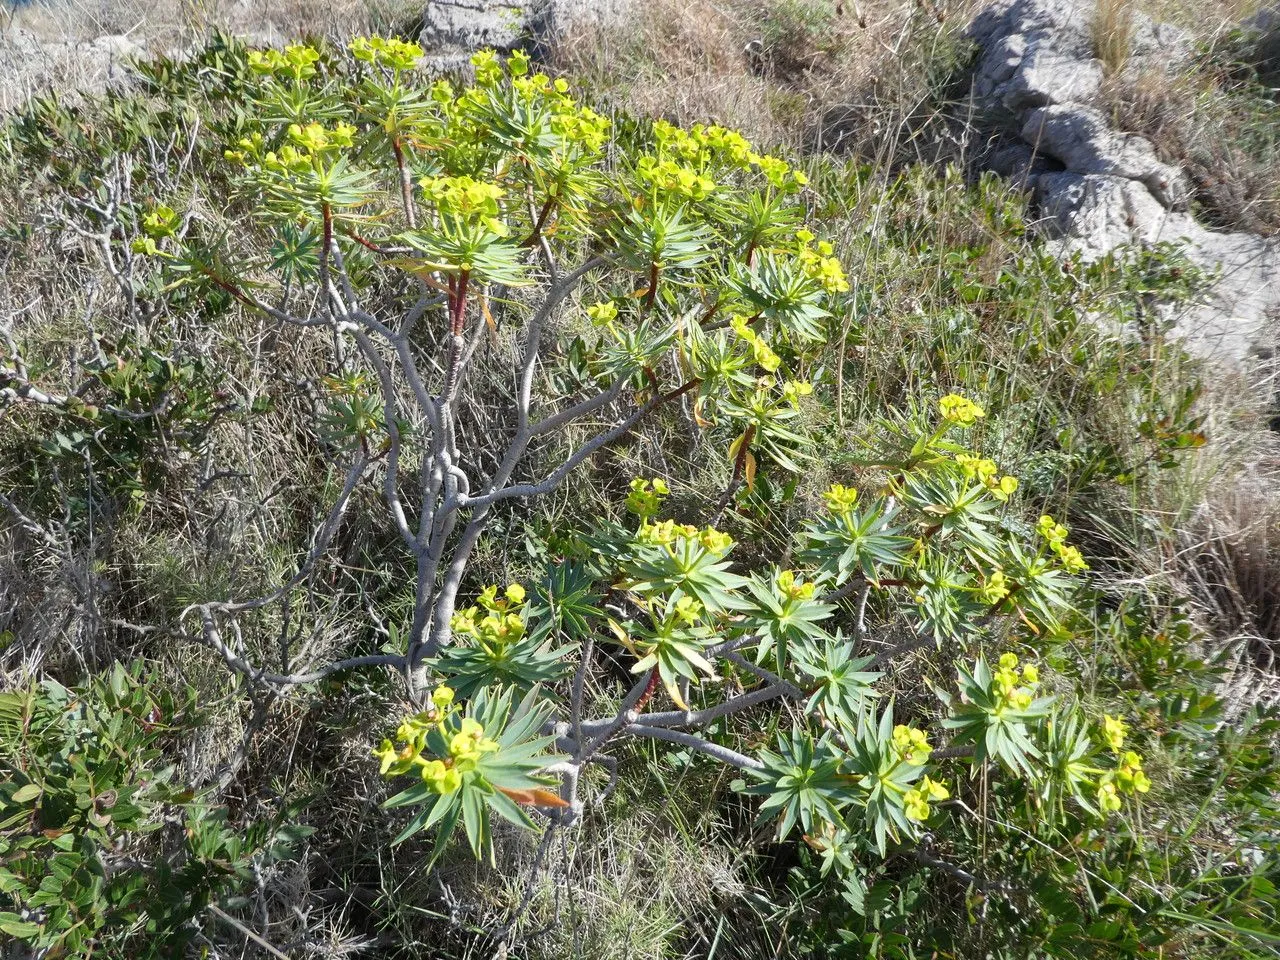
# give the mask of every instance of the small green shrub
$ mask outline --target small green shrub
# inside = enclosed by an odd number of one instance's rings
[[[253,882],[254,868],[287,855],[291,844],[308,832],[297,825],[273,831],[266,822],[242,833],[229,826],[225,809],[210,805],[181,781],[165,749],[177,734],[199,721],[193,690],[177,697],[143,678],[142,669],[116,666],[104,676],[70,689],[50,679],[21,692],[0,694],[0,759],[6,774],[0,789],[0,932],[51,956],[177,956],[199,931],[193,924],[209,903]]]

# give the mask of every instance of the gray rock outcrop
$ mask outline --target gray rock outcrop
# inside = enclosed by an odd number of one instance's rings
[[[619,20],[631,6],[631,0],[430,0],[422,15],[421,41],[431,52],[444,55],[466,53],[489,47],[502,50],[514,48],[525,42],[542,43],[577,28],[608,25]]]
[[[1034,189],[1043,224],[1062,254],[1094,260],[1124,246],[1179,242],[1192,262],[1217,276],[1211,290],[1195,305],[1179,307],[1170,317],[1189,350],[1233,362],[1276,346],[1280,307],[1280,242],[1247,233],[1226,233],[1208,230],[1186,211],[1190,190],[1187,175],[1178,167],[1162,162],[1150,140],[1115,129],[1097,103],[1106,71],[1093,46],[1095,0],[998,0],[976,16],[968,33],[980,46],[972,87],[976,117],[990,130],[1004,131],[984,161],[985,165]],[[1133,13],[1125,71],[1173,69],[1186,63],[1190,47],[1184,32]]]

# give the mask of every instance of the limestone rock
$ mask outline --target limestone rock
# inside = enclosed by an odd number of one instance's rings
[[[1055,236],[1058,252],[1091,261],[1125,245],[1152,245],[1165,241],[1183,244],[1188,259],[1202,268],[1217,273],[1217,280],[1200,302],[1165,307],[1164,311],[1188,349],[1197,354],[1234,362],[1244,360],[1260,348],[1269,348],[1276,336],[1276,322],[1280,315],[1280,241],[1245,233],[1225,233],[1208,230],[1187,213],[1167,210],[1140,184],[1122,177],[1063,173],[1042,174],[1037,183],[1037,200]]]
[[[621,18],[630,6],[630,0],[432,0],[423,11],[421,41],[432,51],[473,51],[488,47],[502,50],[511,49],[529,40],[539,44],[576,28],[606,25]]]
[[[1037,150],[1059,160],[1067,170],[1075,173],[1114,176],[1141,182],[1165,207],[1176,208],[1185,205],[1188,193],[1186,179],[1182,171],[1159,161],[1151,144],[1144,138],[1113,131],[1101,112],[1094,108],[1078,104],[1059,104],[1030,110],[1026,115],[1021,131],[1022,139]]]
[[[1114,129],[1096,103],[1104,71],[1092,48],[1095,0],[997,0],[976,16],[968,33],[981,47],[973,78],[974,115],[993,123],[997,145],[983,155],[984,166],[1033,188],[1043,224],[1061,253],[1093,261],[1125,245],[1152,245],[1166,240],[1181,243],[1190,261],[1218,276],[1213,288],[1199,304],[1168,309],[1175,328],[1190,349],[1203,355],[1239,361],[1260,345],[1271,346],[1280,316],[1280,241],[1247,234],[1210,231],[1185,212],[1190,187],[1184,171],[1160,161],[1149,140]],[[1127,70],[1178,67],[1192,49],[1185,32],[1134,13]],[[1008,142],[1008,130],[1014,130],[1019,140]]]
[[[51,87],[71,87],[80,91],[98,91],[124,74],[127,61],[144,55],[145,49],[126,36],[110,35],[79,43],[68,41],[42,39],[31,31],[19,28],[0,32],[0,110],[12,109]]]

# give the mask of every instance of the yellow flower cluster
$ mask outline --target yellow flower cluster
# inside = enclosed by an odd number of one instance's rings
[[[931,800],[938,801],[948,799],[951,795],[944,783],[933,780],[926,775],[921,781],[919,786],[907,791],[904,796],[904,812],[909,819],[919,822],[926,821],[932,813],[929,804]]]
[[[1011,475],[998,476],[998,466],[991,460],[959,452],[955,459],[968,479],[976,479],[984,485],[994,498],[1002,502],[1006,502],[1019,485],[1018,479]]]
[[[921,766],[927,762],[933,748],[928,741],[927,736],[923,730],[898,723],[894,728],[892,734],[892,741],[895,751],[899,754],[903,761],[913,766]]]
[[[993,605],[1006,598],[1011,593],[1004,571],[998,568],[988,575],[981,586],[977,588],[977,593],[980,599],[986,604]]]
[[[660,159],[650,154],[640,158],[637,163],[636,172],[640,179],[662,193],[678,195],[693,200],[703,200],[715,190],[717,185],[715,181],[690,167],[671,159]]]
[[[677,619],[687,626],[691,626],[699,621],[704,611],[704,605],[699,601],[689,596],[682,596],[675,602],[674,613]]]
[[[1078,548],[1065,543],[1069,532],[1067,527],[1057,522],[1049,515],[1041,515],[1036,529],[1047,542],[1050,548],[1057,556],[1064,570],[1069,573],[1077,573],[1089,568]]]
[[[794,407],[798,407],[801,398],[812,395],[814,386],[808,381],[785,381],[782,386],[783,398]]]
[[[975,424],[978,419],[985,417],[985,412],[982,407],[970,400],[957,394],[949,394],[939,399],[939,411],[944,420],[962,427],[969,427]]]
[[[660,152],[672,154],[698,167],[717,161],[744,170],[755,167],[772,186],[780,190],[791,191],[803,186],[809,181],[801,171],[792,169],[788,163],[780,158],[755,152],[750,142],[739,133],[719,126],[696,124],[687,131],[665,121],[655,121],[653,130]]]
[[[693,525],[677,524],[672,519],[653,524],[644,519],[636,534],[636,541],[641,544],[665,547],[671,549],[681,540],[696,539],[705,550],[714,553],[726,553],[734,544],[732,537],[709,526],[701,530]]]
[[[1002,707],[1011,707],[1018,710],[1023,710],[1030,706],[1033,699],[1033,690],[1039,684],[1038,669],[1033,665],[1028,664],[1018,671],[1018,657],[1011,652],[1006,652],[999,658],[998,667],[993,676],[996,691],[1000,699]]]
[[[798,579],[794,571],[784,570],[778,573],[776,579],[777,586],[780,591],[792,600],[805,600],[812,599],[816,590],[816,585],[811,582],[804,582]]]
[[[826,503],[827,508],[832,514],[841,515],[846,514],[852,510],[856,503],[859,495],[858,489],[837,483],[831,486],[822,496]]]
[[[1108,771],[1099,781],[1097,795],[1098,806],[1103,813],[1117,812],[1122,806],[1121,795],[1144,793],[1149,792],[1151,784],[1142,768],[1142,758],[1137,752],[1129,750],[1122,753],[1117,748],[1119,766],[1113,771]]]
[[[630,482],[630,491],[625,502],[626,509],[644,519],[655,516],[659,510],[663,500],[670,492],[668,485],[660,477],[649,480],[637,477]]]
[[[160,204],[155,207],[144,218],[142,223],[143,231],[151,237],[158,238],[171,236],[178,226],[179,218],[176,212],[166,205]]]
[[[1116,771],[1116,780],[1122,791],[1130,793],[1147,793],[1150,788],[1150,782],[1142,768],[1142,758],[1137,752],[1129,750],[1123,753],[1120,758],[1120,765]]]
[[[1107,744],[1113,752],[1119,753],[1123,748],[1128,731],[1128,726],[1123,719],[1104,714],[1103,731],[1103,736]]]
[[[224,150],[224,159],[244,165],[258,163],[264,169],[281,174],[294,174],[305,173],[314,167],[316,159],[352,147],[357,129],[352,125],[339,121],[331,129],[315,122],[304,124],[291,124],[287,130],[289,141],[277,151],[264,151],[263,137],[257,133],[239,140],[236,149]]]
[[[499,83],[503,77],[503,69],[496,52],[490,49],[486,49],[473,54],[470,61],[475,71],[475,80],[477,85],[481,87],[491,87]]]
[[[339,121],[331,131],[315,121],[304,126],[296,123],[289,126],[287,132],[290,140],[296,145],[313,154],[322,154],[352,147],[356,130],[355,126]]]
[[[770,373],[776,372],[781,364],[781,359],[772,349],[769,344],[752,329],[747,318],[741,315],[734,315],[731,319],[731,327],[740,339],[744,340],[751,346],[755,362],[766,371]]]
[[[569,94],[569,83],[563,78],[552,79],[543,73],[528,75],[531,60],[526,52],[517,50],[508,58],[506,66],[511,78],[511,86],[518,99],[530,105],[544,98],[547,106],[551,107],[551,128],[567,142],[586,148],[591,153],[602,152],[611,124],[607,118],[586,107],[579,106]],[[470,96],[478,98],[488,95],[485,91],[498,85],[504,76],[502,63],[493,51],[487,50],[472,55],[471,62],[475,69],[477,88]],[[436,96],[433,92],[433,100],[444,103],[443,94]],[[452,100],[452,88],[448,99]]]
[[[807,229],[799,229],[795,234],[798,244],[797,255],[800,263],[806,274],[821,285],[826,292],[832,294],[849,292],[850,285],[839,260],[833,254],[835,249],[829,241],[819,241],[814,248],[815,235]]]
[[[442,684],[433,691],[428,709],[403,721],[397,729],[394,740],[385,738],[373,754],[380,762],[380,775],[397,776],[418,768],[422,780],[438,794],[454,793],[461,786],[463,774],[473,771],[482,756],[500,749],[497,741],[485,735],[483,725],[471,718],[459,718],[454,702],[454,690]],[[432,757],[424,756],[430,736],[436,732],[446,746],[441,756]]]
[[[552,117],[552,129],[567,142],[583,147],[593,154],[598,154],[603,150],[611,124],[610,120],[587,107],[577,105],[575,101],[567,95],[568,85],[563,79],[557,79],[552,86],[559,96],[557,108]]]
[[[453,632],[471,637],[486,650],[497,651],[521,639],[525,632],[525,624],[518,610],[526,598],[525,588],[518,583],[512,583],[506,589],[502,598],[498,597],[496,584],[487,587],[477,596],[477,604],[455,613],[451,621]]]
[[[355,38],[349,45],[349,50],[355,59],[397,71],[413,69],[423,55],[423,48],[416,43],[408,42],[398,39],[373,36]]]
[[[307,79],[315,75],[317,71],[315,64],[319,59],[319,52],[310,46],[299,44],[291,44],[282,51],[273,49],[249,52],[249,66],[256,74],[273,76],[286,73],[291,74],[297,80]]]
[[[605,301],[591,305],[586,308],[586,313],[593,323],[599,326],[609,326],[619,315],[618,306],[612,301]]]
[[[426,197],[434,203],[441,212],[455,215],[467,220],[478,219],[491,231],[500,236],[505,236],[511,231],[501,219],[500,201],[505,195],[504,189],[495,183],[480,180],[464,175],[449,177],[423,177],[418,182]]]

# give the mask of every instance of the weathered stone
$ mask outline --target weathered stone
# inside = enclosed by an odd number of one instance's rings
[[[1067,170],[1075,173],[1122,177],[1144,183],[1155,198],[1171,209],[1185,205],[1188,193],[1186,178],[1180,169],[1159,162],[1151,145],[1145,138],[1113,131],[1100,111],[1080,104],[1061,104],[1031,110],[1026,115],[1021,131],[1022,139],[1039,151],[1059,160]]]
[[[1003,106],[1012,111],[1019,111],[1027,108],[1068,103],[1087,100],[1095,96],[1100,89],[1104,74],[1101,62],[1095,59],[1080,60],[1059,52],[1041,41],[1024,57],[1018,69],[1002,87],[1000,96]]]
[[[484,48],[511,49],[529,41],[541,43],[576,28],[605,25],[621,18],[630,6],[630,0],[431,0],[422,14],[421,41],[432,51],[472,51]]]
[[[1043,224],[1061,253],[1092,261],[1126,245],[1152,245],[1166,240],[1181,244],[1192,263],[1218,276],[1210,291],[1198,304],[1162,307],[1190,349],[1204,355],[1239,361],[1260,344],[1271,344],[1280,315],[1280,242],[1245,233],[1219,233],[1206,229],[1185,211],[1189,180],[1179,168],[1161,162],[1147,139],[1113,129],[1095,105],[1104,71],[1093,50],[1094,0],[998,0],[977,15],[968,34],[982,46],[973,79],[974,115],[996,121],[998,130],[1016,130],[1023,141],[990,149],[981,157],[984,166],[1034,189]],[[1177,68],[1192,49],[1185,32],[1133,13],[1126,70]]]
[[[1280,320],[1280,241],[1245,233],[1224,233],[1208,230],[1187,213],[1166,210],[1142,185],[1123,177],[1061,173],[1042,174],[1036,182],[1036,197],[1060,253],[1092,262],[1125,245],[1150,246],[1162,242],[1180,243],[1189,261],[1218,277],[1201,301],[1162,308],[1187,347],[1196,354],[1232,361],[1242,360],[1275,337],[1276,320]]]
[[[80,43],[58,40],[44,40],[31,31],[19,28],[0,33],[0,110],[16,107],[32,96],[54,86],[71,87],[79,91],[101,90],[109,83],[123,75],[125,63],[146,53],[142,47],[125,36],[111,35]]]

